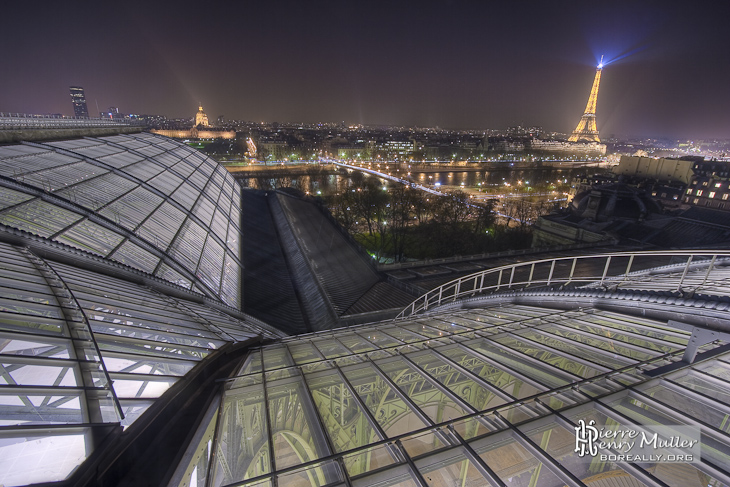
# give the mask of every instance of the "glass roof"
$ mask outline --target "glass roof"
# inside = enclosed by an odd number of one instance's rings
[[[226,344],[260,336],[277,337],[254,323],[245,323],[204,305],[175,298],[127,281],[40,258],[28,250],[0,242],[0,485],[8,486],[65,479],[91,453],[93,430],[111,424],[130,425],[165,391],[208,355]]]
[[[632,487],[641,485],[730,486],[730,345],[723,333],[701,346],[697,362],[683,362],[685,351],[699,336],[646,316],[639,304],[627,299],[610,310],[588,306],[559,309],[495,299],[401,319],[282,339],[263,324],[223,306],[240,306],[240,187],[217,162],[178,142],[148,133],[0,147],[0,220],[10,235],[53,240],[53,250],[67,253],[62,263],[36,250],[0,242],[0,486],[67,480],[100,444],[108,428],[145,426],[146,419],[136,422],[154,404],[162,405],[170,388],[223,356],[234,375],[212,378],[203,411],[185,411],[196,418],[183,443],[180,465],[163,465],[172,475],[169,486],[401,487],[548,486]],[[730,284],[725,258],[707,257],[713,265],[671,263],[663,270],[605,279],[616,290],[675,293],[690,286],[702,293],[692,304],[663,300],[662,312],[674,320],[693,316],[722,323]],[[701,438],[699,461],[674,463],[585,458],[576,451],[576,426],[593,421],[609,431],[667,426],[670,432],[693,427]],[[118,267],[118,262],[184,288],[143,285],[154,278]],[[225,349],[236,342],[246,358],[231,360]],[[617,454],[615,446],[599,447],[602,454]]]
[[[512,304],[436,313],[415,318],[295,337],[252,350],[201,426],[195,460],[181,465],[173,485],[282,485],[423,486],[662,485],[725,485],[730,451],[730,353],[653,379],[642,372],[680,361],[690,334],[654,320],[589,308],[565,311]],[[702,425],[702,462],[627,464],[623,462],[582,462],[575,451],[575,427],[580,419],[630,427],[656,423]],[[704,349],[720,347],[725,342],[713,342]]]
[[[137,134],[0,147],[0,175],[22,184],[13,185],[6,181],[0,199],[0,223],[106,257],[174,282],[189,289],[195,288],[220,299],[228,305],[241,308],[239,273],[230,272],[230,265],[240,265],[240,209],[231,202],[239,200],[240,188],[231,175],[215,161],[181,143],[159,136],[143,133]]]

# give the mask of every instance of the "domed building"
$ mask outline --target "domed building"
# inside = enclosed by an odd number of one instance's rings
[[[233,139],[237,136],[235,131],[211,126],[207,115],[203,110],[202,104],[194,117],[194,126],[187,130],[172,130],[152,129],[151,133],[179,139]]]
[[[573,199],[570,205],[570,211],[576,216],[596,222],[605,222],[619,220],[627,220],[635,222],[642,222],[652,215],[661,214],[662,208],[645,192],[620,182],[597,185],[577,194]]]
[[[198,112],[196,113],[195,118],[194,127],[209,127],[208,116],[204,113],[202,105],[200,105],[199,108]]]

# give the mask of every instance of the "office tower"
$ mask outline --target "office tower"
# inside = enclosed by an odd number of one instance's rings
[[[74,112],[74,117],[85,118],[89,118],[89,115],[85,96],[83,88],[78,86],[70,86],[70,95],[71,95]]]

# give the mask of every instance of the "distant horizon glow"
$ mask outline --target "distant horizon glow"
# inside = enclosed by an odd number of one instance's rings
[[[507,1],[499,4],[454,2],[446,9],[426,3],[414,8],[396,1],[363,7],[348,3],[314,5],[298,2],[233,2],[200,9],[178,4],[172,8],[153,2],[140,10],[115,2],[91,2],[73,10],[58,2],[46,2],[41,16],[31,2],[10,2],[4,9],[5,24],[0,39],[8,47],[2,60],[6,76],[0,77],[0,112],[72,114],[68,86],[83,85],[90,112],[118,106],[122,113],[161,115],[170,118],[191,118],[201,100],[212,120],[223,114],[226,119],[310,123],[334,120],[348,125],[444,127],[456,129],[498,129],[520,125],[544,127],[549,132],[570,133],[585,105],[585,95],[598,65],[611,66],[610,75],[602,82],[597,125],[602,134],[643,134],[666,137],[721,138],[730,133],[730,93],[726,88],[730,64],[717,62],[716,47],[729,44],[724,17],[706,9],[687,9],[674,5],[587,3],[566,10],[541,1],[527,10]],[[129,25],[138,36],[109,36],[109,18],[117,25]],[[193,43],[181,34],[196,32]]]

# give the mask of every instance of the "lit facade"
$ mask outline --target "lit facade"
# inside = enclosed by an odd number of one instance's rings
[[[683,200],[686,203],[695,206],[704,207],[727,211],[730,211],[730,163],[722,161],[702,161],[692,163],[693,176],[687,187]]]
[[[154,129],[150,131],[155,134],[173,138],[215,139],[234,139],[236,136],[236,132],[232,130],[219,129],[210,125],[208,117],[204,112],[202,106],[199,106],[199,110],[195,113],[193,128],[186,130],[173,129],[173,130]]]
[[[198,111],[195,116],[195,120],[194,125],[196,127],[200,126],[203,127],[208,127],[209,125],[208,116],[204,113],[202,105],[200,105]]]

